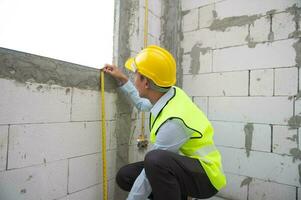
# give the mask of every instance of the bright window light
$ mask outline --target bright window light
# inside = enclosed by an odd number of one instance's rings
[[[91,67],[99,68],[105,63],[111,63],[113,55],[113,36],[114,14],[114,0],[104,1],[100,0],[11,0],[0,0],[0,47],[7,48],[57,59]]]

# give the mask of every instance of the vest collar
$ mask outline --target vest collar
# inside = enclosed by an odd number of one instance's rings
[[[159,113],[170,99],[174,96],[175,90],[174,92],[174,87],[172,87],[168,90],[169,91],[165,93],[154,105],[150,111],[153,117],[156,118]]]

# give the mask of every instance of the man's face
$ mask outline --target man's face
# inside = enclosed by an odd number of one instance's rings
[[[147,97],[145,95],[148,87],[148,83],[146,78],[142,78],[141,74],[139,72],[135,72],[135,86],[139,93],[139,96],[143,98]]]

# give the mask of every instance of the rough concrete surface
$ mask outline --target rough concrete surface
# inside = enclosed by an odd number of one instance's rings
[[[202,55],[206,54],[210,49],[209,47],[203,48],[200,47],[203,45],[199,44],[195,44],[192,48],[191,52],[190,53],[191,60],[189,73],[194,74],[194,75],[199,73],[200,69],[200,53],[202,53]]]
[[[215,19],[209,28],[210,30],[221,31],[225,31],[227,28],[235,26],[242,26],[250,24],[253,24],[255,20],[259,19],[262,16],[260,15],[255,15],[249,16],[245,15],[243,16],[239,16],[231,17],[220,19]]]
[[[247,125],[246,124],[244,128],[245,136],[245,145],[247,157],[251,156],[250,155],[250,152],[252,147],[253,131],[254,129],[253,124],[249,123]]]
[[[298,100],[301,96],[300,87],[301,45],[301,10],[299,0],[253,0],[206,0],[201,3],[193,0],[167,0],[153,3],[160,6],[150,8],[149,29],[153,30],[151,36],[174,55],[177,65],[177,86],[182,86],[192,99],[203,100],[209,120],[213,122],[215,130],[216,144],[222,155],[223,167],[228,179],[228,186],[215,199],[235,199],[250,200],[259,198],[269,200],[286,193],[294,200],[301,197],[301,165],[300,136],[301,118]],[[9,105],[20,112],[7,110],[7,112],[18,116],[17,120],[4,121],[1,126],[3,142],[0,142],[0,160],[10,161],[0,165],[0,185],[13,180],[19,183],[15,194],[19,196],[41,195],[35,191],[43,184],[43,179],[36,179],[32,173],[36,171],[42,176],[46,167],[62,162],[57,168],[50,171],[55,174],[60,169],[65,176],[55,176],[55,184],[64,183],[64,191],[54,192],[51,199],[82,199],[88,195],[93,200],[101,194],[101,183],[96,175],[99,165],[99,139],[84,143],[87,134],[98,138],[99,113],[94,111],[100,108],[92,106],[98,101],[100,77],[99,70],[75,64],[12,50],[0,48],[0,75],[2,86],[6,88],[0,98],[0,109]],[[109,76],[105,76],[105,91],[115,98],[106,97],[109,107],[110,117],[108,131],[111,135],[108,139],[110,153],[108,157],[110,165],[110,199],[126,199],[127,194],[116,185],[114,177],[118,169],[132,161],[143,159],[144,152],[137,152],[135,139],[140,132],[139,114],[120,92],[116,91],[117,83]],[[126,60],[143,46],[142,34],[144,29],[144,1],[135,0],[123,1],[115,1],[114,38],[114,62],[132,79],[132,75],[123,67]],[[9,94],[14,98],[19,95],[26,94],[21,101],[9,101]],[[82,148],[86,147],[93,148],[85,151],[75,148],[72,141]],[[285,76],[284,71],[293,68],[292,76]],[[91,172],[85,181],[80,181],[81,177],[85,177],[85,170]],[[54,85],[62,86],[63,90],[56,89],[46,90]],[[30,146],[31,138],[36,138],[37,145]],[[91,124],[96,124],[90,132],[86,132]],[[42,120],[32,120],[43,116],[50,117]],[[185,20],[189,26],[183,29],[182,25]],[[62,122],[66,123],[67,131],[61,128],[64,124]],[[35,118],[24,118],[27,113]],[[70,141],[74,133],[79,136]],[[22,146],[21,140],[27,144],[26,148]],[[69,148],[69,153],[59,150]],[[37,149],[44,152],[45,156],[38,153]],[[183,64],[187,65],[183,76]],[[47,193],[48,189],[42,188],[42,192]],[[3,118],[11,118],[7,113]],[[23,177],[21,183],[17,177]],[[44,94],[51,94],[52,99]],[[161,9],[157,13],[153,9]],[[30,108],[30,103],[36,105]],[[49,148],[46,144],[53,144]],[[86,161],[90,159],[88,167]]]
[[[129,1],[119,1],[119,6],[116,10],[116,15],[119,19],[119,23],[117,26],[119,27],[118,44],[118,65],[124,73],[128,74],[128,72],[122,67],[131,54],[130,44],[129,43],[130,33],[134,32],[134,26],[130,25],[130,21],[134,21],[136,16],[135,13],[139,12],[138,7],[133,5],[139,5],[139,0],[131,0]],[[129,148],[128,141],[130,140],[131,124],[131,118],[132,106],[128,104],[125,100],[121,98],[117,98],[117,107],[116,126],[114,135],[116,135],[117,150],[116,163],[116,170],[120,169],[123,166],[129,162]],[[114,199],[126,199],[127,193],[122,190],[115,184]],[[122,96],[119,92],[119,97]]]
[[[7,49],[3,48],[0,48],[0,78],[11,79],[15,80],[20,83],[31,82],[48,84],[53,85],[59,85],[65,87],[74,87],[82,89],[86,89],[99,90],[100,80],[100,72],[99,70],[75,64],[30,54]],[[108,92],[113,92],[116,87],[115,81],[109,76],[105,76],[105,90]]]
[[[182,86],[183,78],[183,71],[181,66],[183,54],[183,50],[180,46],[180,42],[183,38],[182,25],[181,19],[182,21],[182,14],[180,6],[180,0],[165,0],[167,1],[163,1],[163,10],[164,10],[162,18],[161,26],[162,26],[161,30],[162,30],[160,38],[161,43],[162,47],[163,47],[170,51],[175,58],[176,59],[177,69],[177,84],[178,86]]]

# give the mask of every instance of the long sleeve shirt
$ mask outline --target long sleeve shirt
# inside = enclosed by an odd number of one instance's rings
[[[157,133],[155,144],[153,145],[152,149],[158,149],[167,150],[172,152],[179,153],[180,148],[190,137],[192,131],[185,126],[182,121],[177,119],[173,119],[165,122],[160,128]],[[150,111],[153,117],[156,117],[163,108],[167,101],[173,97],[174,93],[174,89],[171,89],[167,92],[153,105],[151,104],[149,100],[144,98],[140,98],[137,90],[134,86],[130,80],[127,83],[120,87],[121,91],[127,95],[131,100],[136,108],[141,111]],[[146,176],[144,168],[136,179],[128,196],[127,200],[146,200],[150,194],[152,190],[151,186]]]

